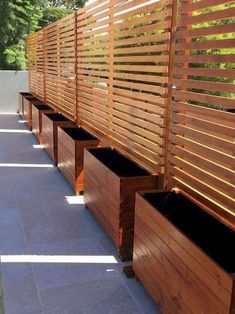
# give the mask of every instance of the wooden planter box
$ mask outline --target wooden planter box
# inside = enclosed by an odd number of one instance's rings
[[[165,191],[163,192],[153,192],[137,193],[136,202],[134,248],[134,271],[136,275],[159,305],[164,313],[186,314],[190,313],[221,314],[235,314],[235,232],[227,227],[193,203],[181,193]]]
[[[55,165],[57,165],[58,159],[58,126],[72,126],[75,124],[74,123],[60,113],[42,113],[42,129],[43,143],[45,148],[52,159],[55,163]]]
[[[40,144],[43,144],[42,129],[42,113],[51,113],[55,112],[52,108],[47,105],[41,104],[43,105],[33,105],[32,108],[32,131],[33,133],[37,138]]]
[[[93,149],[85,150],[84,165],[84,196],[86,207],[89,208],[106,231],[118,249],[120,257],[124,261],[132,259],[133,251],[135,194],[137,190],[152,189],[157,187],[158,177],[149,173],[116,151],[109,148],[95,148]]]
[[[24,97],[23,102],[23,110],[24,108],[23,119],[25,120],[28,125],[29,129],[32,130],[32,105],[37,104],[43,104],[43,102],[39,99],[35,97]]]
[[[34,97],[31,93],[27,92],[20,92],[19,95],[19,115],[22,117],[20,118],[24,118],[24,98],[27,97],[29,98],[30,97],[34,98],[32,97]]]
[[[84,148],[88,148],[97,147],[100,141],[95,137],[81,128],[72,127],[58,127],[58,166],[60,170],[71,185],[75,189],[76,194],[80,194],[83,190],[83,170],[84,152]]]

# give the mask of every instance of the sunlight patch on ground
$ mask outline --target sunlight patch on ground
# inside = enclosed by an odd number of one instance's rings
[[[32,134],[32,132],[28,130],[13,129],[0,129],[0,133],[27,133]]]
[[[34,143],[33,148],[38,149],[43,149],[44,147],[44,145],[36,144],[35,145]]]
[[[52,168],[54,167],[53,164],[31,164],[15,163],[0,163],[0,167],[5,167],[26,168]]]
[[[84,199],[83,195],[79,195],[81,196],[65,196],[65,198],[68,203],[68,204],[73,205],[80,204],[84,204]]]
[[[99,255],[92,255],[90,256],[82,255],[31,255],[1,255],[0,260],[1,258],[1,263],[58,263],[91,264],[117,264],[118,262],[115,258],[114,256],[110,255],[105,256]]]

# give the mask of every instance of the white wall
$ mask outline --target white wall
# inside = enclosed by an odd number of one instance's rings
[[[27,92],[28,90],[28,72],[26,71],[8,71],[0,70],[0,113],[16,113],[18,110],[18,92],[23,91]]]

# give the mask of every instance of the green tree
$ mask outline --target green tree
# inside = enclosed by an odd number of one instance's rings
[[[38,0],[1,0],[0,5],[0,69],[14,69],[16,70],[25,69],[26,65],[25,56],[25,37],[29,32],[34,31],[38,28],[38,21],[42,16],[42,9],[38,4]]]
[[[39,22],[40,27],[43,27],[64,17],[69,14],[73,12],[74,12],[74,10],[57,7],[52,6],[48,6],[43,9],[43,15]]]

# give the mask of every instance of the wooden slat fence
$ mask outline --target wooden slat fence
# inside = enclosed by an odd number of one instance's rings
[[[117,148],[152,172],[165,175],[165,183],[169,188],[177,186],[183,189],[208,209],[214,211],[218,217],[235,228],[235,85],[235,1],[223,0],[126,0],[98,0],[79,11],[59,21],[28,37],[28,47],[30,82],[30,90],[37,95],[44,93],[45,100],[55,108]],[[43,33],[43,44],[39,45]],[[44,68],[44,84],[42,83],[43,73]]]
[[[41,30],[28,36],[27,43],[28,64],[29,70],[30,68],[29,75],[29,88],[30,92],[34,94],[41,99],[44,100],[44,58],[43,53],[44,55],[43,42],[43,30]]]
[[[74,13],[44,28],[44,38],[45,60],[45,100],[53,107],[64,114],[72,120],[76,120],[76,75],[75,71],[76,67],[76,62],[75,58],[76,56],[75,47],[76,43],[75,20],[75,13]]]
[[[179,17],[175,34],[174,75],[171,108],[170,143],[168,149],[168,160],[169,164],[168,175],[171,187],[177,185],[192,195],[217,213],[220,217],[234,224],[235,206],[235,88],[235,76],[235,2],[217,0],[209,1],[203,0],[198,2],[188,1],[179,1]]]

